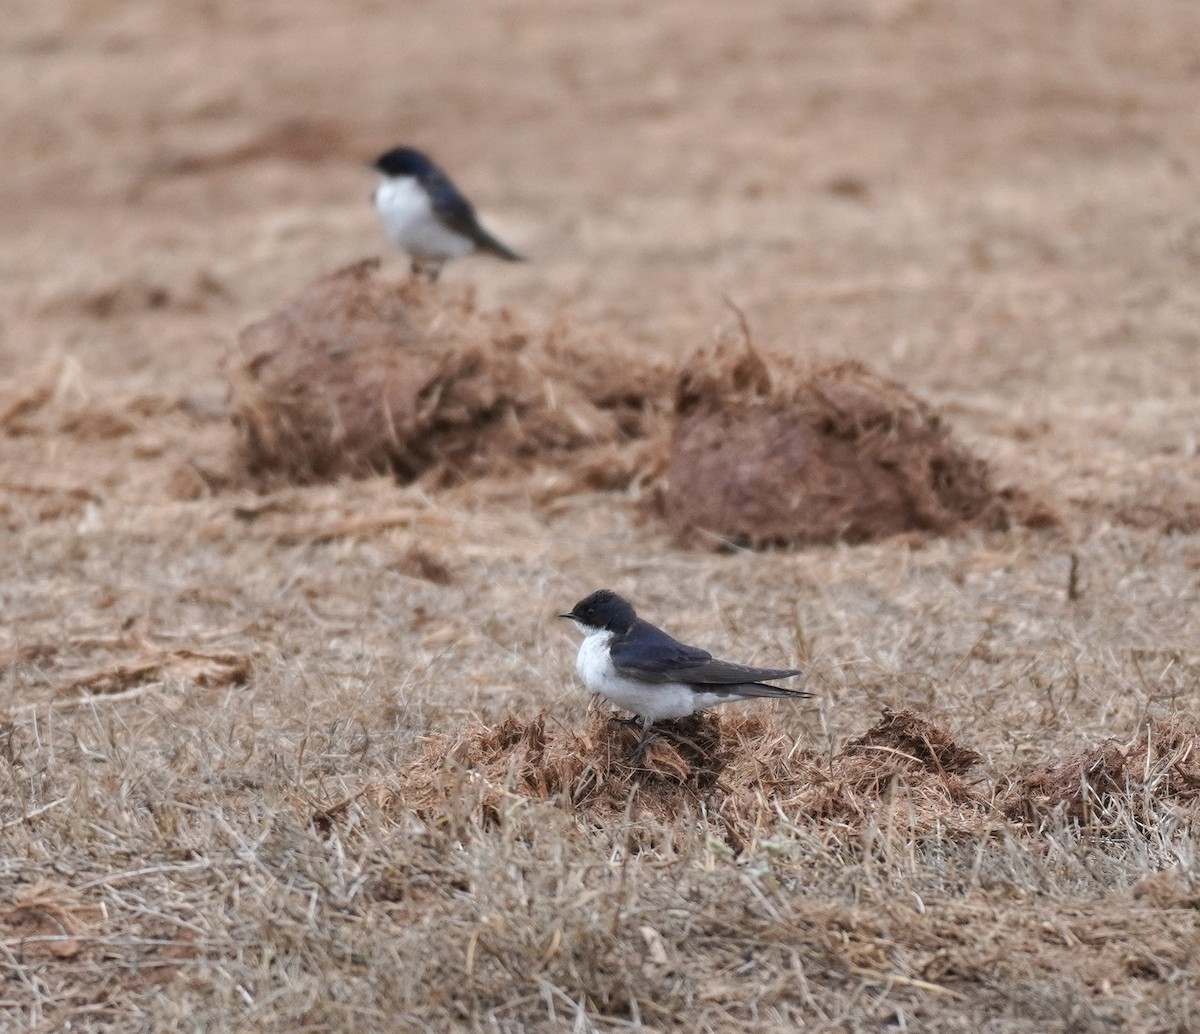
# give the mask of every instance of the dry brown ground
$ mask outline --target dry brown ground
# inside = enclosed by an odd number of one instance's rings
[[[181,2],[13,2],[0,41],[0,711],[0,1025],[39,1030],[621,1030],[1193,1030],[1200,1025],[1200,901],[1191,738],[1158,753],[1150,741],[1200,700],[1200,491],[1196,401],[1200,386],[1200,8],[1189,0],[979,3],[903,0],[736,4]],[[743,309],[761,345],[815,357],[860,358],[938,406],[1004,480],[1054,497],[1062,528],[757,554],[681,552],[628,493],[546,492],[553,470],[436,491],[380,479],[271,493],[211,491],[200,471],[222,467],[232,440],[220,363],[236,332],[317,275],[381,250],[362,162],[400,139],[430,146],[477,201],[500,236],[535,259],[519,269],[478,259],[450,270],[447,290],[473,285],[479,304],[678,358],[733,331],[726,295]],[[471,737],[546,710],[552,746],[595,726],[571,673],[573,639],[550,616],[601,584],[629,594],[650,618],[732,656],[811,663],[812,706],[746,708],[764,720],[750,744],[778,781],[804,772],[837,788],[831,812],[770,797],[739,834],[695,796],[673,817],[629,806],[601,819],[530,791],[529,769],[472,771]],[[950,799],[902,757],[876,781],[845,753],[887,707],[912,709],[985,757]],[[1010,797],[1054,782],[1023,777],[1110,738],[1132,746],[1123,771],[1141,774],[1029,829]],[[412,802],[415,763],[442,798]],[[1073,772],[1117,771],[1112,751]]]

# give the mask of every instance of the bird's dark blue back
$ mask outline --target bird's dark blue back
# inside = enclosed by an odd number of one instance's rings
[[[628,633],[615,639],[611,647],[613,664],[619,670],[623,668],[632,669],[649,674],[659,674],[702,664],[712,659],[712,655],[706,651],[680,642],[665,632],[642,619],[637,619]]]
[[[434,210],[450,225],[456,228],[475,227],[475,218],[473,206],[458,190],[448,176],[434,167],[431,172],[421,179],[428,193]]]
[[[638,619],[628,633],[615,637],[610,646],[611,661],[618,674],[652,683],[678,682],[695,686],[757,686],[761,680],[772,680],[800,674],[797,669],[763,668],[715,659],[708,651],[681,643],[653,625]],[[785,693],[793,695],[792,691],[781,691],[771,687],[773,695]]]

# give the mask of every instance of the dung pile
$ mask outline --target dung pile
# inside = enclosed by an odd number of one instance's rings
[[[1038,827],[1058,816],[1083,825],[1105,826],[1119,820],[1119,811],[1132,809],[1135,821],[1156,822],[1156,808],[1164,802],[1195,807],[1200,801],[1200,724],[1188,716],[1150,722],[1134,740],[1123,745],[1112,740],[1049,766],[1029,772],[1016,782],[1005,798],[1004,811],[1010,818]]]
[[[368,785],[362,793],[391,814],[413,814],[423,822],[438,824],[469,799],[476,819],[486,825],[499,820],[509,797],[548,799],[598,825],[630,811],[672,823],[703,807],[735,849],[777,823],[779,814],[796,823],[817,824],[845,833],[855,832],[887,810],[896,822],[916,833],[975,828],[989,805],[962,782],[960,775],[980,757],[913,712],[885,713],[883,720],[832,758],[794,747],[794,739],[762,711],[748,714],[706,712],[684,719],[656,724],[656,736],[640,764],[629,760],[639,729],[596,714],[578,734],[549,723],[544,712],[524,721],[511,715],[493,728],[478,729],[457,738],[431,736],[420,756],[391,778]]]
[[[735,351],[723,350],[691,360],[678,380],[674,401],[675,425],[662,504],[668,524],[685,541],[712,547],[729,543],[755,546],[867,541],[909,531],[951,534],[972,526],[1003,528],[1011,521],[1004,494],[994,489],[988,465],[957,442],[934,410],[897,383],[878,376],[858,362],[839,362],[810,369],[782,357],[766,359],[747,342]]]
[[[778,801],[788,815],[824,820],[844,832],[857,831],[885,810],[891,811],[891,821],[915,834],[928,834],[936,829],[944,832],[975,831],[990,811],[990,801],[966,783],[961,776],[984,759],[978,752],[959,744],[935,723],[907,709],[896,713],[885,707],[880,720],[862,735],[851,740],[825,764],[814,766],[808,785],[791,787],[789,796]]]
[[[378,261],[370,260],[318,279],[271,316],[244,329],[227,370],[238,436],[234,463],[242,478],[259,488],[389,472],[405,483],[424,476],[436,484],[451,484],[479,476],[522,469],[539,460],[573,464],[583,487],[620,488],[637,474],[646,456],[636,448],[616,448],[648,438],[660,417],[657,401],[666,393],[666,372],[628,345],[591,342],[563,327],[537,336],[504,313],[481,317],[467,297],[451,298],[437,287],[413,280],[393,282],[378,275]]]
[[[566,322],[537,333],[508,311],[478,312],[470,298],[418,280],[386,280],[372,259],[316,280],[271,316],[244,329],[227,368],[236,430],[235,480],[263,489],[381,473],[439,488],[483,477],[553,471],[555,494],[585,489],[623,490],[636,480],[660,479],[651,502],[685,544],[710,548],[732,543],[754,546],[868,541],[903,532],[955,533],[969,527],[1003,528],[1014,520],[1043,525],[1056,519],[1011,490],[997,491],[987,465],[955,440],[936,412],[901,386],[852,361],[808,368],[784,357],[763,358],[747,337],[741,348],[694,355],[675,373],[618,338],[584,334]]]
[[[844,751],[845,756],[875,757],[878,761],[880,752],[890,753],[928,771],[953,776],[960,776],[983,761],[983,756],[973,749],[957,744],[945,731],[910,710],[896,712],[884,706],[881,720],[863,735],[849,741]]]

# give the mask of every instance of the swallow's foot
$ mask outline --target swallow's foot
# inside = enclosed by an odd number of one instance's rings
[[[640,764],[644,758],[652,740],[652,736],[649,727],[643,729],[642,734],[629,755],[629,759],[632,764]]]
[[[444,263],[434,260],[423,260],[413,259],[411,263],[411,273],[415,279],[421,280],[430,285],[436,283],[440,275]]]
[[[608,721],[611,723],[623,726],[636,725],[640,725],[640,719],[634,716],[629,716],[623,717],[615,714],[609,716]]]

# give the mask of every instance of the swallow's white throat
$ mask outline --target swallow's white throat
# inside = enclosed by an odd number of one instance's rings
[[[393,244],[417,258],[448,260],[464,257],[474,249],[474,241],[447,228],[435,214],[427,191],[414,176],[383,177],[374,195],[374,202],[386,235]]]
[[[580,646],[576,661],[576,671],[586,687],[618,706],[652,722],[663,719],[684,717],[704,708],[729,699],[728,695],[719,695],[695,690],[689,685],[677,683],[648,683],[620,675],[613,666],[609,647],[615,634],[608,630],[590,628],[575,622],[586,637]]]
[[[594,692],[603,693],[602,686],[615,675],[611,661],[609,649],[614,633],[608,630],[591,628],[576,621],[576,625],[585,637],[579,648],[576,660],[576,671],[583,683]]]

